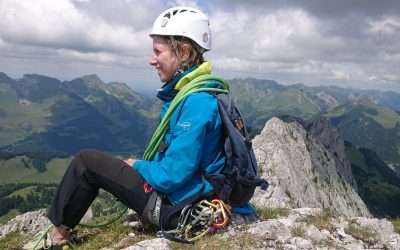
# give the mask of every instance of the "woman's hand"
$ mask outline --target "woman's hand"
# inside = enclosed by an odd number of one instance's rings
[[[133,165],[137,160],[138,159],[133,159],[129,158],[131,159],[127,159],[123,161],[129,165],[129,166],[133,166]]]

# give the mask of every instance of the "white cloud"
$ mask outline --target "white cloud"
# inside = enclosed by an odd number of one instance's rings
[[[384,16],[378,20],[374,19],[369,19],[368,22],[370,30],[368,30],[372,33],[375,33],[388,35],[392,35],[399,32],[400,28],[400,17],[390,16]]]
[[[143,49],[142,45],[145,40],[149,41],[147,36],[148,30],[136,31],[134,26],[126,26],[106,23],[103,19],[94,17],[89,15],[85,15],[85,12],[77,9],[75,5],[66,0],[41,0],[35,1],[33,6],[31,1],[22,0],[16,1],[4,0],[0,6],[0,15],[3,19],[0,23],[0,35],[4,40],[24,45],[35,45],[41,47],[65,48],[75,50],[82,52],[89,51],[115,51],[121,53],[136,51],[136,53],[141,53]]]
[[[217,72],[221,72],[225,77],[253,77],[276,80],[283,83],[328,84],[354,84],[360,87],[367,86],[389,86],[400,91],[400,85],[398,69],[400,62],[399,42],[400,36],[400,19],[397,12],[399,6],[388,5],[386,0],[381,4],[358,4],[354,1],[349,5],[334,1],[327,6],[313,1],[249,1],[155,0],[95,0],[39,0],[35,1],[21,0],[0,0],[0,67],[2,71],[17,72],[20,64],[20,74],[31,72],[52,75],[52,72],[44,72],[44,69],[52,70],[59,75],[77,77],[83,74],[104,73],[108,79],[117,81],[133,78],[148,83],[157,79],[156,74],[148,64],[148,59],[151,53],[151,40],[148,36],[155,18],[164,10],[172,6],[185,5],[200,8],[210,16],[213,39],[212,50],[205,55],[211,59]],[[57,65],[49,68],[50,64]]]
[[[251,61],[285,62],[290,63],[307,62],[313,60],[331,60],[325,56],[330,53],[336,57],[340,49],[346,47],[346,43],[341,38],[332,36],[323,36],[321,32],[321,26],[318,21],[299,9],[291,9],[289,10],[282,10],[264,15],[250,16],[247,12],[240,10],[231,13],[218,11],[212,16],[214,37],[213,42],[213,53],[245,59]]]
[[[109,53],[103,52],[96,52],[84,53],[77,51],[65,49],[61,49],[57,50],[58,53],[61,57],[66,58],[73,60],[84,61],[88,62],[107,63],[113,63],[117,61],[117,57]]]
[[[0,50],[4,50],[9,49],[10,46],[0,37]]]
[[[332,69],[331,71],[334,78],[335,79],[344,79],[348,80],[352,78],[351,77],[350,74],[342,70],[338,70]]]

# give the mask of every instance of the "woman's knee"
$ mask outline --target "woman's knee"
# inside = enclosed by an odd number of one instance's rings
[[[105,173],[110,174],[115,171],[117,167],[123,164],[123,161],[113,156],[107,154],[101,151],[93,149],[86,149],[79,151],[75,157],[76,161],[80,162],[80,163],[84,168],[96,173],[101,173],[103,176]]]
[[[80,159],[85,162],[92,162],[97,160],[100,158],[102,158],[102,155],[106,155],[104,153],[98,150],[94,149],[82,149],[77,153],[75,157]]]

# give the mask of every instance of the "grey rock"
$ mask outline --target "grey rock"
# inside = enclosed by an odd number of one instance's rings
[[[295,238],[290,239],[290,244],[296,246],[296,249],[313,249],[313,244],[309,240],[298,237],[293,237]]]
[[[358,195],[351,181],[353,177],[339,175],[336,165],[339,159],[326,149],[324,145],[310,134],[297,122],[286,123],[277,118],[271,118],[267,123],[261,133],[253,141],[253,145],[262,176],[269,181],[270,185],[267,191],[257,190],[251,202],[259,207],[288,207],[292,208],[305,207],[315,207],[325,209],[330,209],[338,213],[348,216],[371,216],[364,203]],[[339,143],[344,141],[338,139],[338,134],[326,133],[328,138],[332,141],[334,152],[344,152]],[[325,135],[324,132],[319,131],[319,134]],[[343,168],[349,167],[343,164]]]
[[[162,238],[156,238],[158,239],[147,240],[139,242],[134,245],[127,248],[122,249],[125,250],[146,250],[161,249],[165,250],[170,249],[169,245],[168,245],[170,241],[166,239]]]
[[[35,211],[29,212],[19,215],[12,219],[5,225],[0,227],[0,239],[2,239],[8,234],[14,232],[18,230],[27,237],[31,236],[36,234],[47,227],[51,223],[46,216],[46,210],[44,209]],[[90,208],[80,222],[87,222],[92,216],[92,212]]]
[[[351,164],[347,158],[345,151],[344,141],[343,140],[340,132],[337,128],[333,128],[330,124],[330,121],[326,118],[321,117],[307,124],[303,124],[303,126],[312,137],[323,145],[333,158],[337,172],[339,173],[341,177],[357,191],[357,185],[351,170]]]
[[[34,235],[51,223],[50,222],[45,215],[46,215],[46,211],[44,209],[36,211],[29,212],[19,215],[12,219],[5,225],[0,227],[0,239],[3,239],[6,235],[15,231],[19,230],[23,233]]]
[[[132,228],[138,228],[142,226],[142,223],[138,221],[131,221],[133,222],[128,222],[127,225],[128,226]]]

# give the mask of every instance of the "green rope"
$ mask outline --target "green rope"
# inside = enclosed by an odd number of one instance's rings
[[[93,224],[79,223],[78,225],[83,227],[90,228],[98,228],[107,226],[111,224],[120,219],[123,215],[127,213],[128,209],[128,207],[125,207],[122,211],[109,221],[103,222],[105,223],[97,224]]]
[[[49,225],[48,227],[40,232],[38,233],[40,234],[35,242],[33,248],[31,249],[36,250],[39,244],[47,234],[50,230],[52,227],[53,229],[53,225]],[[36,239],[36,236],[35,237]]]
[[[163,118],[152,137],[150,142],[144,154],[144,160],[152,160],[157,151],[160,144],[164,137],[169,124],[170,119],[172,115],[182,100],[187,96],[193,93],[198,92],[208,92],[225,93],[229,93],[229,86],[227,82],[222,78],[218,76],[212,75],[201,75],[193,80],[187,84],[180,90],[171,103]],[[214,88],[203,88],[204,85],[213,81],[219,82],[224,89]]]

